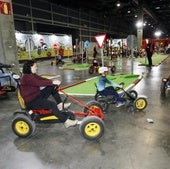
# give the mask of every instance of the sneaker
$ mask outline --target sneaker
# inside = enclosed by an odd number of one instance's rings
[[[57,105],[57,106],[60,111],[63,110],[63,103],[62,102]],[[64,109],[68,109],[70,107],[71,103],[64,103]]]
[[[67,119],[64,124],[65,127],[67,128],[72,127],[77,125],[78,121],[79,120],[75,120]]]
[[[114,105],[117,107],[121,107],[121,106],[125,105],[125,102],[118,102]]]

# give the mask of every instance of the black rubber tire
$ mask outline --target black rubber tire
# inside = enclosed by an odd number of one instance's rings
[[[138,96],[138,95],[137,91],[133,90],[131,90],[128,92],[134,99],[135,100]]]
[[[143,97],[140,97],[136,99],[134,103],[134,105],[136,109],[142,111],[140,110],[144,110],[147,106],[148,102],[147,104],[147,99]]]
[[[109,104],[106,99],[102,98],[99,98],[97,101],[99,102],[102,108],[103,112],[103,113],[107,113],[107,112],[109,105]]]
[[[18,114],[16,115],[15,115],[13,120],[12,121],[12,129],[15,134],[19,137],[24,138],[30,137],[34,132],[36,127],[35,122],[33,121],[27,116],[23,114]]]
[[[111,70],[111,73],[115,73],[116,71],[116,66],[112,66],[110,70]]]
[[[166,82],[163,82],[163,80],[160,87],[160,91],[162,95],[165,95],[166,91]]]
[[[89,108],[95,106],[99,108],[103,111],[103,109],[99,102],[94,100],[88,102],[87,101],[86,106],[88,106]],[[84,108],[83,112],[88,113],[89,110],[85,107]]]
[[[88,70],[89,74],[93,74],[94,73],[94,69],[93,66],[90,66]]]
[[[79,129],[79,130],[82,136],[86,139],[90,141],[98,141],[104,134],[105,128],[103,120],[102,121],[99,117],[93,116],[87,116],[87,118],[86,116],[80,124]]]

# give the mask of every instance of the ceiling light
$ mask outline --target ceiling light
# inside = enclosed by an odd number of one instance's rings
[[[141,28],[143,26],[143,22],[141,21],[137,21],[136,26],[137,28]]]
[[[161,8],[158,6],[154,8],[157,9],[157,10]]]
[[[160,37],[162,33],[161,31],[157,30],[155,33],[156,38],[157,37]]]
[[[121,5],[119,1],[118,1],[116,5],[117,7],[121,7],[119,6]]]

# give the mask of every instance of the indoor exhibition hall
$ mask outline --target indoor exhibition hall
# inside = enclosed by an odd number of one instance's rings
[[[169,130],[170,118],[170,22],[170,0],[155,0],[151,1],[143,0],[94,0],[90,2],[71,0],[56,1],[52,0],[0,0],[0,7],[0,99],[0,168],[5,169],[169,169],[170,163],[170,134]]]

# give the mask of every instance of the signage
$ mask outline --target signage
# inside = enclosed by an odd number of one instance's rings
[[[100,49],[101,48],[103,47],[103,43],[106,37],[106,34],[101,35],[95,36],[95,38]]]
[[[53,50],[56,51],[57,51],[58,47],[58,44],[56,43],[54,44],[53,45]]]
[[[137,47],[137,39],[135,35],[128,35],[127,40],[127,46],[131,49]]]
[[[11,15],[12,11],[11,13],[11,7],[10,2],[6,2],[0,1],[0,13],[3,14],[7,15]]]
[[[85,41],[85,48],[89,49],[90,47],[90,42],[89,41]]]

